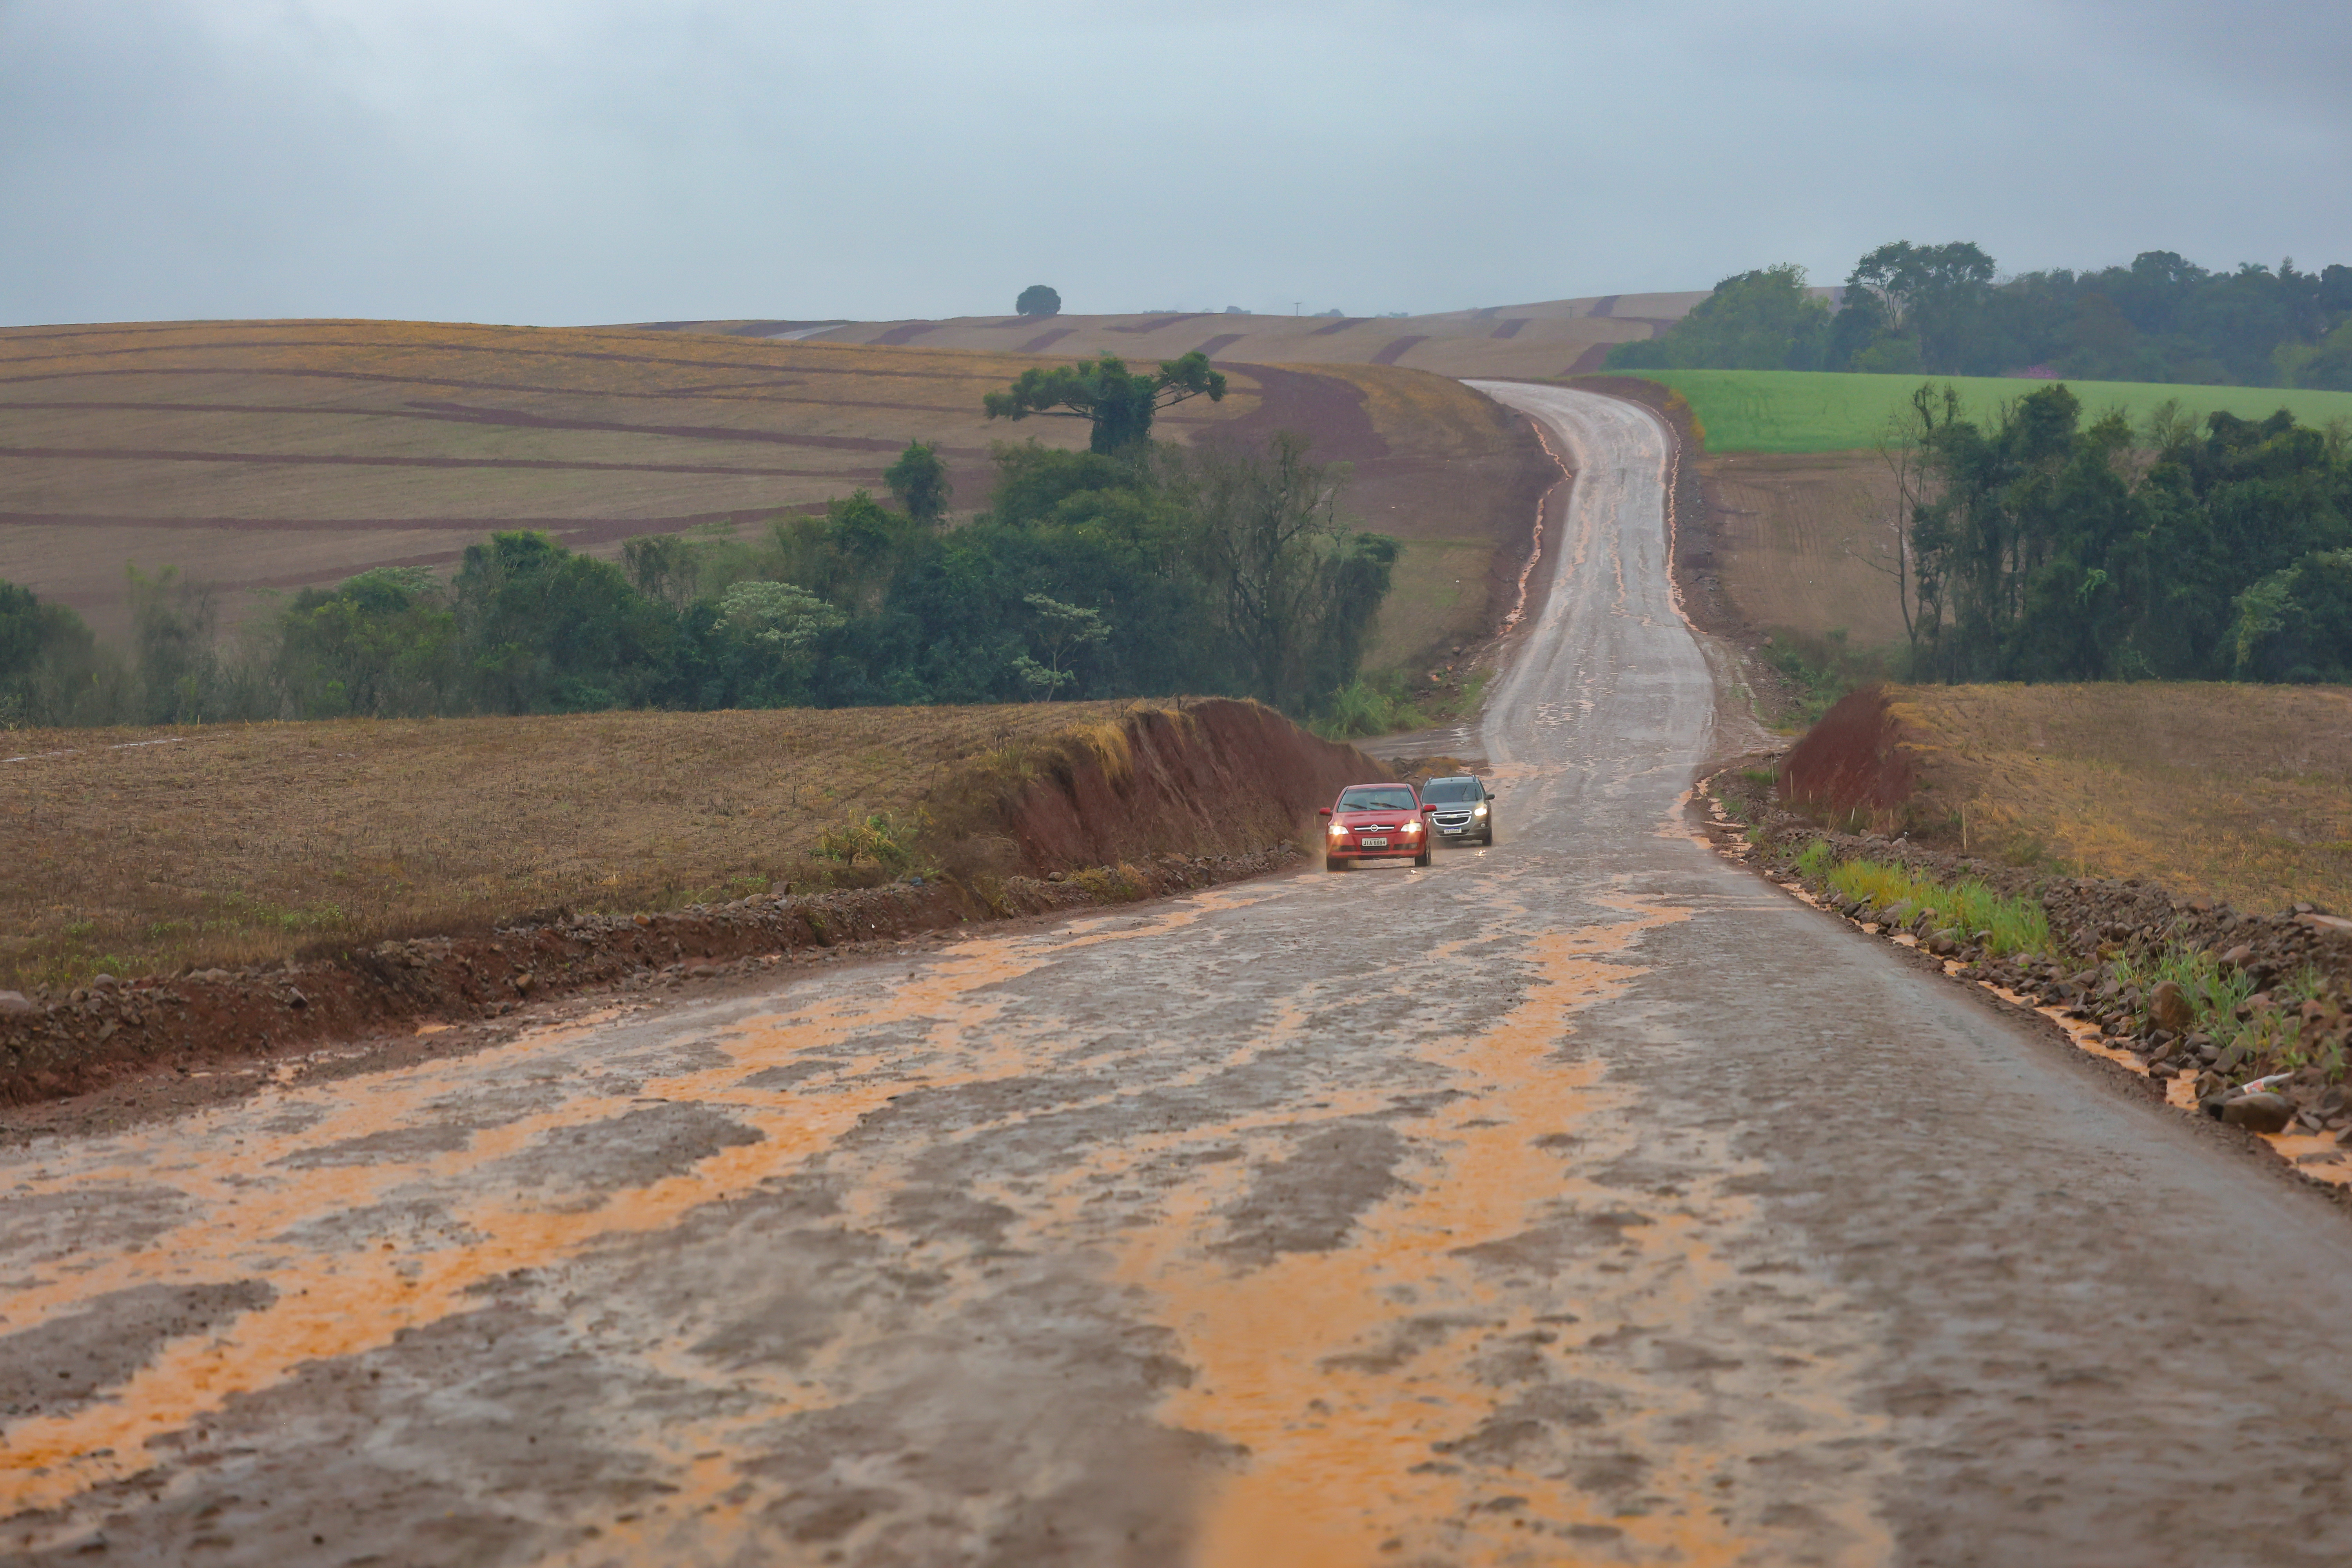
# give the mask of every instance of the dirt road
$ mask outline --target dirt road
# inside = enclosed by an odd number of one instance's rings
[[[2322,1564],[2352,1556],[2345,1339],[2352,1316],[2352,1230],[2342,1216],[1980,1001],[1709,855],[1677,811],[1714,721],[1706,662],[1671,605],[1660,519],[1661,432],[1638,409],[1560,390],[1495,387],[1550,423],[1580,472],[1543,612],[1490,710],[1502,842],[1414,869],[1299,874],[1065,925],[986,932],[888,962],[821,966],[730,1000],[620,1008],[477,1055],[338,1081],[296,1082],[172,1123],[17,1149],[0,1168],[3,1551],[33,1563],[1127,1564],[1633,1563]]]

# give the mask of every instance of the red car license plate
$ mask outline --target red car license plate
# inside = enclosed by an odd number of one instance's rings
[[[1389,846],[1389,839],[1385,837],[1365,837],[1360,840],[1361,847],[1368,848],[1383,848]]]

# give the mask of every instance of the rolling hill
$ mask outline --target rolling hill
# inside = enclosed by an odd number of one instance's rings
[[[752,321],[646,322],[646,327],[688,334],[803,342],[1005,352],[1079,359],[1108,352],[1136,362],[1164,361],[1198,349],[1220,364],[1401,365],[1454,377],[1545,377],[1596,370],[1612,343],[1649,338],[1708,296],[1698,292],[1601,296],[1416,316],[1282,316],[1228,311],[1165,311],[1111,315],[1000,316],[877,322]]]
[[[128,630],[125,566],[173,567],[214,585],[231,622],[265,595],[395,563],[446,568],[491,529],[538,527],[570,547],[610,555],[634,535],[698,530],[732,531],[868,487],[910,437],[937,444],[951,468],[958,512],[986,505],[992,443],[1013,438],[1082,446],[1083,423],[1049,418],[988,424],[980,398],[1040,358],[921,343],[836,342],[640,329],[546,329],[352,320],[121,324],[0,331],[0,576],[77,608],[110,637]],[[1309,434],[1318,458],[1353,463],[1352,510],[1408,544],[1373,659],[1402,664],[1480,630],[1514,575],[1538,497],[1556,475],[1524,421],[1445,378],[1410,368],[1339,363],[1318,368],[1236,367],[1224,402],[1193,401],[1161,416],[1161,436],[1254,440],[1280,426]]]

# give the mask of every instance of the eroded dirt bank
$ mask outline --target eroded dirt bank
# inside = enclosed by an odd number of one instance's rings
[[[950,865],[949,875],[821,893],[762,896],[649,915],[567,914],[482,935],[391,941],[301,962],[99,982],[63,994],[0,993],[0,1106],[82,1094],[142,1072],[189,1070],[279,1054],[401,1024],[502,1016],[529,1001],[743,957],[953,928],[979,920],[1123,902],[1257,873],[1282,864],[1302,824],[1345,783],[1378,770],[1354,748],[1325,742],[1256,703],[1213,699],[1171,710],[1150,709],[980,758],[933,793],[938,814],[921,848]]]

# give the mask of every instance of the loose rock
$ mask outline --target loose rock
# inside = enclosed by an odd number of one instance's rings
[[[2148,1007],[2151,1021],[2157,1027],[2177,1034],[2185,1034],[2194,1021],[2194,1009],[2182,987],[2176,982],[2168,980],[2156,984],[2149,997]]]
[[[2258,1133],[2275,1133],[2284,1131],[2294,1117],[2294,1109],[2291,1101],[2277,1094],[2263,1092],[2245,1095],[2225,1101],[2221,1109],[2221,1120],[2227,1124],[2242,1127]]]

